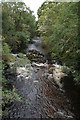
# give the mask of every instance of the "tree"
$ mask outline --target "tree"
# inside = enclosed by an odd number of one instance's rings
[[[53,59],[59,59],[74,70],[80,70],[80,61],[79,63],[80,55],[80,48],[79,39],[78,30],[79,26],[78,21],[79,17],[78,16],[78,3],[72,3],[74,2],[66,3],[62,3],[48,2],[45,6],[44,2],[43,5],[39,8],[38,13],[39,17],[38,24],[38,29],[40,32],[42,37],[43,45],[47,48],[47,52],[51,57]]]
[[[10,2],[6,3],[2,3],[2,33],[5,39],[5,42],[11,47],[11,51],[13,52],[17,52],[24,48],[25,49],[29,40],[33,38],[31,37],[34,37],[35,33],[35,27],[36,21],[35,23],[35,18],[32,11],[24,4],[26,3],[18,2]],[[24,43],[26,44],[19,44],[20,42],[22,43],[22,38],[21,40],[18,35],[20,32],[21,36],[23,36],[23,38],[25,38],[23,43]],[[21,46],[19,45],[23,45],[23,47]],[[19,38],[19,40],[17,39]]]

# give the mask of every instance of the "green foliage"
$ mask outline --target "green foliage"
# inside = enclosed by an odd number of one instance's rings
[[[11,87],[7,79],[3,76],[2,79],[2,105],[3,111],[3,115],[8,116],[8,107],[7,109],[8,105],[10,105],[13,101],[14,103],[14,100],[21,102],[21,98],[22,99],[18,94],[16,89],[13,85],[13,88]],[[11,89],[10,90],[10,88],[11,88]]]
[[[13,89],[12,88],[10,89],[8,85],[10,85],[8,81],[4,76],[2,77],[2,84],[3,86],[2,86],[2,99],[3,99],[3,107],[5,104],[8,104],[8,102],[11,102],[14,101],[15,98],[16,100],[20,100],[20,98],[19,95],[17,94],[16,88],[13,86]],[[7,89],[7,87],[9,88]],[[12,89],[12,90],[11,89]]]
[[[42,39],[43,47],[44,45],[46,49],[47,47],[47,53],[49,53],[53,60],[54,59],[59,59],[65,63],[65,64],[71,68],[71,69],[80,71],[80,50],[79,37],[78,32],[79,26],[78,22],[79,18],[78,13],[78,3],[71,2],[69,3],[63,2],[59,3],[53,2],[44,2],[40,8],[38,10],[39,19],[38,22],[38,30],[40,31]]]
[[[36,28],[35,26],[36,26],[35,18],[31,10],[27,7],[26,7],[25,3],[19,2],[7,2],[9,3],[5,2],[7,3],[2,3],[2,35],[3,35],[5,39],[4,39],[6,43],[10,46],[11,51],[14,53],[22,51],[24,52],[24,51],[27,46],[28,41],[33,37],[34,37]]]
[[[17,67],[25,67],[25,65],[30,64],[30,61],[25,57],[21,57],[17,59],[16,64]]]
[[[44,2],[38,10],[37,15],[38,13],[38,17],[40,17],[42,15],[42,11],[46,8],[47,2],[48,1]]]
[[[14,102],[14,100],[21,101],[21,97],[18,95],[16,89],[15,90],[15,86],[11,92],[11,90],[3,89],[2,92],[2,106],[5,107],[7,106],[5,105],[12,104],[10,103]]]
[[[80,75],[79,71],[74,71],[73,75],[74,75],[75,84],[80,86]]]
[[[18,51],[20,51],[26,49],[28,42],[28,38],[24,32],[18,32],[17,35],[17,40],[18,38],[17,42],[18,46]]]
[[[7,79],[3,76],[2,79],[2,83],[3,87],[7,87],[6,86],[8,83]]]
[[[22,53],[18,53],[18,57],[20,58],[24,58],[24,54]]]
[[[6,62],[9,62],[10,60],[10,51],[9,47],[7,43],[3,43],[2,50],[2,60]]]
[[[70,73],[71,69],[66,66],[62,66],[61,71],[62,69],[62,72],[68,75]]]
[[[14,62],[16,60],[14,56],[12,54],[11,56],[11,51],[9,45],[7,43],[3,42],[2,47],[2,59],[4,63]]]

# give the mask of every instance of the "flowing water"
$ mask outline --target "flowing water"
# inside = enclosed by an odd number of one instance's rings
[[[14,83],[16,87],[18,92],[22,99],[20,102],[16,101],[13,104],[10,108],[9,111],[9,117],[12,118],[42,118],[56,118],[56,120],[62,119],[63,120],[73,119],[76,120],[76,116],[75,115],[72,111],[73,111],[73,109],[69,100],[66,96],[65,91],[60,88],[54,81],[52,75],[53,74],[48,71],[53,67],[54,69],[54,66],[48,63],[46,59],[44,59],[45,57],[45,55],[41,46],[41,40],[32,40],[34,41],[30,44],[29,45],[27,49],[27,52],[28,58],[30,54],[31,55],[30,60],[31,58],[31,64],[26,64],[25,67],[18,67],[17,70],[17,78]],[[34,56],[36,60],[39,55],[39,57],[36,63],[33,58]],[[34,52],[34,54],[31,53]]]

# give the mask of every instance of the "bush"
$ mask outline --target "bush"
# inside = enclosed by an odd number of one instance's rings
[[[75,84],[80,86],[80,73],[77,71],[76,70],[73,74],[75,82]]]
[[[17,57],[18,56],[20,58],[24,58],[24,54],[22,53],[18,53]]]
[[[18,37],[17,43],[18,47],[18,51],[23,51],[27,46],[29,40],[27,36],[24,32],[17,32],[17,39]]]
[[[66,66],[62,66],[62,68],[61,68],[63,73],[69,74],[71,71],[71,69]]]
[[[8,81],[4,76],[2,77],[2,110],[3,110],[3,115],[5,115],[5,116],[8,115],[8,106],[10,106],[12,104],[12,102],[14,102],[14,100],[21,101],[21,97],[18,94],[16,88],[14,86],[13,87],[10,84]],[[12,88],[11,88],[12,87]]]
[[[9,62],[11,58],[10,53],[11,52],[7,43],[3,43],[2,50],[2,60],[5,62]]]

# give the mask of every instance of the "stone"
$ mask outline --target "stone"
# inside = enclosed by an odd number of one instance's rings
[[[54,114],[54,118],[66,118],[66,117],[63,112],[55,112]]]
[[[50,67],[49,69],[49,73],[52,74],[54,69],[54,67]]]
[[[52,79],[53,78],[53,74],[49,74],[48,77],[48,79]]]

